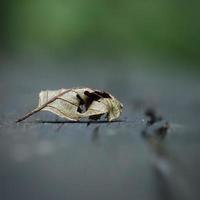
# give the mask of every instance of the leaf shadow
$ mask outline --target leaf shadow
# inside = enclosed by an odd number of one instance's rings
[[[32,121],[24,122],[25,123],[43,124],[46,124],[44,123],[49,124],[102,124],[115,123],[126,122],[126,120],[117,120],[111,121],[103,120],[95,121],[91,120],[77,121],[71,121],[55,120],[57,121],[53,120],[34,120],[36,121]]]

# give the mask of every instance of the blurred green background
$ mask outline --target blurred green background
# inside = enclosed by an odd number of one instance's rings
[[[194,0],[189,1],[183,0],[85,0],[8,0],[4,0],[1,7],[1,17],[2,21],[1,36],[1,52],[7,51],[17,53],[39,53],[44,52],[55,56],[64,55],[87,55],[101,57],[117,56],[152,55],[156,57],[168,57],[179,60],[200,63],[200,25],[199,21],[200,17],[199,11],[200,5],[200,1]]]

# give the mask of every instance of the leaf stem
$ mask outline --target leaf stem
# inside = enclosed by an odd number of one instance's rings
[[[28,113],[24,116],[23,117],[18,119],[17,121],[16,119],[16,123],[20,122],[26,119],[34,114],[38,112],[44,108],[49,104],[56,100],[57,98],[63,95],[71,90],[72,89],[67,89],[69,90],[66,90],[63,92],[55,96],[48,101],[44,104],[39,107]]]
[[[41,107],[43,108],[40,107],[38,108],[37,108],[32,111],[28,113],[24,116],[23,117],[18,119],[17,121],[16,119],[16,123],[20,122],[24,120],[34,114],[38,112],[42,109],[45,107]]]

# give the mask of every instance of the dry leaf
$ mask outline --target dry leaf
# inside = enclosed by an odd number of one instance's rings
[[[39,102],[38,107],[31,112],[26,114],[25,116],[16,121],[19,122],[24,120],[34,114],[40,111],[49,111],[63,118],[70,120],[78,121],[80,119],[86,117],[90,117],[88,118],[96,120],[100,118],[105,113],[107,118],[110,122],[111,121],[119,117],[122,111],[123,106],[115,97],[110,94],[106,92],[92,89],[88,88],[74,88],[70,89],[51,90],[41,91],[39,95]]]

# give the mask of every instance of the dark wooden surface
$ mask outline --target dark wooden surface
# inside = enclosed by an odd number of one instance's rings
[[[126,68],[127,63],[97,62],[68,62],[64,63],[50,62],[40,62],[12,60],[5,60],[1,62],[0,77],[0,90],[1,94],[0,109],[0,165],[0,200],[25,199],[33,200],[76,199],[106,199],[110,200],[127,199],[138,199],[142,200],[157,199],[200,199],[199,187],[200,183],[200,158],[199,154],[200,146],[200,81],[188,74],[161,73],[148,67],[142,68],[139,63],[130,64]],[[77,123],[64,122],[53,114],[45,112],[36,114],[22,123],[15,124],[16,119],[37,106],[38,94],[42,89],[53,89],[66,88],[76,86],[87,86],[107,90],[122,101],[124,105],[124,111],[119,121],[111,123],[103,122],[94,122],[89,124],[85,122]],[[154,137],[154,129],[149,131],[150,137],[142,137],[142,132],[145,128],[148,119],[144,114],[146,107],[153,107],[171,125],[165,138],[161,140]],[[130,65],[138,67],[133,70]]]

